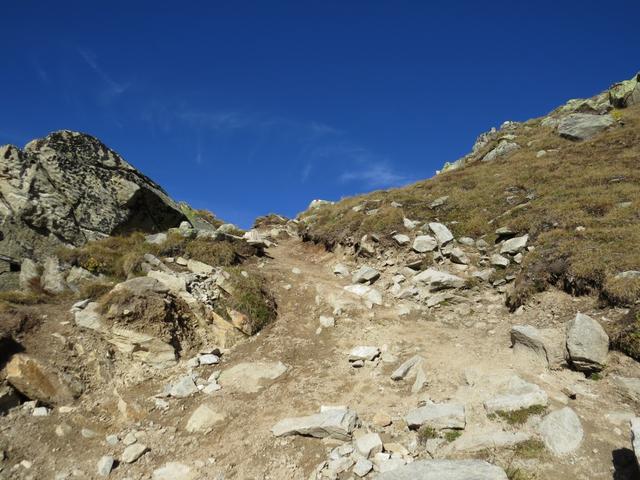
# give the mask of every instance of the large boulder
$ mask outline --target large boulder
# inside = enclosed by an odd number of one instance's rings
[[[427,285],[433,291],[451,288],[462,288],[465,284],[465,279],[449,273],[429,268],[414,276],[411,280],[414,283]]]
[[[608,128],[615,123],[612,116],[608,114],[604,115],[596,115],[580,113],[575,113],[566,116],[560,122],[557,128],[559,135],[570,140],[574,140],[578,141],[587,139]]]
[[[606,361],[609,346],[609,337],[599,323],[592,318],[579,312],[574,319],[569,323],[567,331],[567,348],[571,365],[578,371],[591,372],[601,371]]]
[[[631,79],[617,83],[610,88],[609,93],[609,100],[612,105],[617,108],[623,108],[640,103],[640,73],[639,73]]]
[[[503,157],[521,148],[517,143],[506,140],[502,140],[498,145],[484,156],[481,160],[486,162],[495,160],[496,158]]]
[[[509,480],[503,469],[481,460],[419,460],[400,467],[388,472],[382,473],[376,477],[379,480]]]
[[[541,360],[552,369],[559,369],[565,364],[566,350],[566,342],[564,332],[553,329],[541,329],[528,325],[517,325],[512,327],[511,332],[511,337],[512,347],[515,353],[520,353],[531,354]]]
[[[161,187],[135,169],[112,150],[90,135],[63,130],[30,142],[23,149],[10,145],[0,146],[0,195],[4,200],[0,205],[0,220],[3,240],[0,244],[0,254],[15,258],[23,258],[35,254],[36,258],[62,243],[79,246],[88,241],[109,235],[139,230],[155,233],[177,225],[186,218]]]
[[[5,367],[7,381],[18,391],[31,400],[37,400],[47,405],[63,404],[71,402],[81,393],[81,389],[76,382],[69,381],[63,374],[34,358],[25,354],[15,354]]]

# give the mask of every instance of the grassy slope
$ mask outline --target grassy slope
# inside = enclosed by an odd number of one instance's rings
[[[640,105],[612,112],[619,124],[587,141],[573,142],[559,137],[552,128],[540,126],[540,118],[521,124],[512,132],[522,149],[505,158],[489,162],[474,162],[458,170],[453,170],[406,187],[346,199],[334,204],[303,213],[308,238],[331,247],[337,243],[354,243],[364,234],[379,233],[387,242],[392,231],[404,231],[402,217],[424,221],[437,219],[447,224],[457,236],[483,237],[490,242],[497,227],[508,226],[520,233],[529,233],[537,250],[528,255],[510,301],[514,307],[523,302],[530,293],[553,283],[576,293],[594,290],[611,303],[629,303],[640,299],[640,280],[614,280],[615,273],[640,268],[640,171]],[[434,199],[446,195],[450,196],[445,205],[436,209],[428,207]],[[492,141],[475,158],[480,158],[497,144]],[[537,159],[536,151],[543,150],[559,149]],[[351,207],[366,204],[365,210],[356,213]],[[369,208],[379,208],[377,215],[365,215]],[[392,201],[402,203],[402,208],[390,207]],[[621,202],[631,202],[631,206],[621,207]],[[583,232],[575,231],[578,226],[586,227]]]

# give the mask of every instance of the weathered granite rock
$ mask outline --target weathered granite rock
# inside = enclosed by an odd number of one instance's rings
[[[574,113],[562,118],[557,128],[559,135],[565,138],[578,141],[587,139],[608,128],[615,123],[613,118],[610,114],[602,115],[596,115],[581,113]]]
[[[501,140],[497,146],[485,155],[482,159],[483,162],[489,162],[494,160],[497,158],[503,157],[521,148],[517,143],[506,140]]]
[[[507,240],[502,244],[500,250],[500,254],[508,254],[515,255],[527,246],[529,235],[522,235],[524,236],[514,237]]]
[[[507,432],[500,430],[496,431],[484,431],[479,433],[465,434],[454,442],[451,446],[451,450],[455,452],[475,452],[489,449],[508,448],[528,440],[532,437],[528,433],[522,432]]]
[[[391,375],[391,380],[397,381],[405,378],[409,373],[415,366],[423,361],[423,357],[416,355],[403,362]]]
[[[509,480],[503,469],[480,460],[419,460],[400,467],[389,472],[382,473],[378,475],[377,480]]]
[[[346,441],[351,439],[351,435],[357,423],[357,414],[351,410],[335,409],[331,409],[317,414],[301,417],[283,419],[272,428],[272,433],[277,437],[286,436],[295,434],[320,438],[328,437]]]
[[[416,252],[421,253],[430,252],[436,249],[438,245],[437,239],[430,235],[418,235],[414,240],[412,245],[412,249]]]
[[[143,444],[139,443],[135,443],[125,448],[121,457],[121,461],[125,463],[133,463],[137,460],[149,450],[147,446]]]
[[[550,451],[557,455],[562,455],[567,454],[577,449],[583,441],[584,433],[580,420],[574,411],[569,406],[549,414],[543,419],[538,428],[540,434],[545,444]]]
[[[517,325],[512,327],[511,332],[511,341],[514,352],[530,352],[538,357],[543,361],[552,369],[559,369],[565,364],[566,350],[566,341],[564,332],[552,329],[545,329],[541,330],[529,325]]]
[[[427,285],[433,291],[451,288],[462,288],[465,284],[465,280],[455,275],[445,272],[429,268],[415,275],[411,280],[414,283]]]
[[[424,425],[437,429],[463,429],[466,424],[464,404],[444,403],[442,404],[429,404],[410,411],[405,417],[405,421],[410,429],[417,429]]]
[[[46,366],[36,359],[25,354],[17,354],[12,356],[10,361],[5,365],[6,376],[6,380],[17,390],[31,400],[37,400],[47,405],[68,403],[78,396],[80,392],[76,386],[66,381],[60,373],[53,371],[50,367]]]
[[[154,470],[152,476],[152,480],[195,480],[199,477],[189,466],[176,462],[169,462],[159,468]]]
[[[135,169],[112,150],[90,135],[62,130],[28,143],[23,150],[11,145],[0,146],[0,169],[2,176],[0,183],[0,196],[6,200],[0,205],[0,218],[5,238],[0,248],[0,254],[15,258],[24,258],[32,248],[36,259],[61,244],[81,245],[87,241],[110,235],[138,230],[150,232],[162,231],[179,224],[185,217],[175,204],[160,187]]]
[[[567,330],[567,348],[571,365],[578,371],[592,372],[602,370],[606,361],[609,348],[609,337],[599,323],[592,318],[579,312],[574,319],[569,323]]]
[[[377,270],[367,265],[364,265],[353,273],[352,279],[352,283],[356,284],[361,283],[372,283],[380,277],[380,272]]]
[[[443,246],[454,239],[453,235],[447,227],[441,223],[435,222],[430,222],[428,225],[430,230],[432,231],[437,241],[439,246]]]
[[[630,422],[632,447],[634,451],[638,465],[640,467],[640,417],[634,417]]]

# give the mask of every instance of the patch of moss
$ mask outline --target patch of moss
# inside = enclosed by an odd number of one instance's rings
[[[438,437],[438,433],[434,428],[429,426],[423,425],[417,430],[418,436],[418,440],[421,444],[425,444],[429,439],[433,439]]]
[[[539,440],[535,439],[531,439],[524,442],[517,444],[514,450],[515,455],[520,458],[527,459],[533,459],[542,457],[545,453],[545,446],[543,442]]]
[[[447,442],[452,442],[454,441],[462,435],[462,432],[458,430],[450,430],[446,432],[445,431],[444,437]]]

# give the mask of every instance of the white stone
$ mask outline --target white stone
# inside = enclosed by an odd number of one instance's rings
[[[312,436],[318,438],[324,438],[328,437],[340,440],[350,440],[352,432],[357,423],[357,417],[356,413],[350,410],[330,410],[316,414],[302,417],[287,418],[280,421],[272,428],[272,432],[276,437],[292,435],[296,434]]]
[[[225,419],[225,415],[215,410],[211,405],[203,404],[198,407],[192,414],[189,419],[186,426],[186,430],[191,433],[199,432],[203,432],[211,428]]]
[[[320,316],[319,321],[321,326],[325,328],[335,327],[335,318],[333,317],[324,316]]]
[[[98,461],[97,466],[97,471],[98,475],[103,476],[109,476],[113,467],[114,461],[114,457],[109,455],[105,455]]]
[[[464,404],[444,403],[442,404],[429,404],[410,411],[405,417],[405,421],[410,429],[417,429],[424,425],[437,429],[463,429],[466,424]]]
[[[514,237],[503,242],[500,249],[500,254],[506,254],[515,255],[526,247],[528,242],[528,235],[523,235],[525,236]]]
[[[379,348],[374,346],[359,346],[352,349],[349,353],[349,361],[366,360],[370,361],[377,357],[380,353]]]
[[[439,246],[443,246],[454,239],[453,235],[446,226],[441,223],[436,222],[432,222],[428,224],[429,228],[433,233],[437,241]]]
[[[387,473],[381,473],[376,480],[509,480],[503,469],[480,460],[420,460],[405,465]]]
[[[562,455],[570,453],[577,449],[582,442],[584,435],[583,429],[580,420],[574,411],[569,406],[549,414],[543,419],[538,428],[539,433],[548,449],[557,455]]]
[[[433,236],[427,235],[418,235],[414,240],[412,247],[413,250],[418,253],[423,253],[430,252],[436,249],[438,245],[437,240]]]
[[[144,445],[140,443],[136,443],[127,447],[126,447],[121,457],[121,461],[125,463],[133,463],[141,457],[144,453],[148,451],[148,448]]]
[[[189,466],[176,462],[168,462],[163,466],[153,471],[152,478],[154,480],[196,480],[198,477]]]
[[[377,453],[381,452],[383,444],[379,434],[375,433],[367,433],[357,438],[354,442],[356,450],[365,458],[369,458]]]

